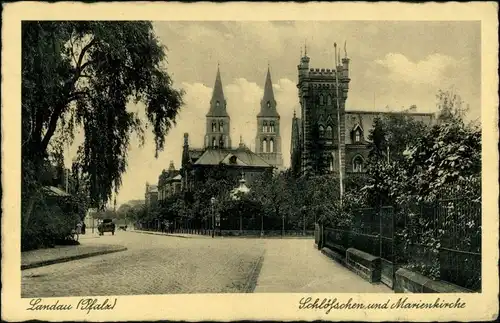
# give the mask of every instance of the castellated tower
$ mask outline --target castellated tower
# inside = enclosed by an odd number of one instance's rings
[[[276,108],[277,104],[274,95],[269,67],[268,69],[264,89],[264,94],[261,103],[260,113],[257,116],[257,128],[255,149],[255,153],[264,159],[269,164],[280,169],[283,167],[283,163],[281,146],[280,125],[280,116],[278,113]]]
[[[206,116],[206,130],[204,146],[206,148],[222,149],[231,148],[230,129],[230,118],[226,109],[226,102],[223,91],[219,67],[218,68],[211,101],[210,102],[210,109]]]
[[[334,63],[335,69],[314,69],[309,67],[310,60],[306,50],[298,66],[298,90],[301,109],[301,141],[300,145],[302,150],[300,164],[302,174],[321,174],[328,173],[339,174],[339,149],[342,167],[341,171],[345,174],[345,103],[347,98],[349,83],[349,61],[348,57]]]

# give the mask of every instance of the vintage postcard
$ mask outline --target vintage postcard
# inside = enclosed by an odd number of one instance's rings
[[[498,39],[497,5],[493,3],[218,3],[20,3],[4,5],[2,43],[2,319],[9,321],[35,320],[144,321],[152,320],[221,321],[256,320],[447,321],[492,320],[498,316]]]

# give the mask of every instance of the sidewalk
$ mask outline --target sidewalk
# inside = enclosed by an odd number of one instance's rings
[[[170,233],[166,233],[155,231],[136,230],[134,229],[129,231],[130,232],[140,233],[144,234],[159,235],[175,237],[184,238],[191,238],[195,237],[199,238],[208,237],[212,237],[210,236],[194,234],[186,234],[176,233],[172,234]]]
[[[293,239],[310,240],[314,241],[314,236],[272,236],[246,235],[222,236],[217,236],[218,232],[216,232],[215,238],[222,239],[260,239],[258,238],[267,239],[282,239],[280,240]],[[132,229],[128,232],[134,232],[147,234],[158,235],[170,236],[184,238],[211,238],[210,234],[205,235],[201,234],[196,234],[176,233],[170,234],[172,233],[163,233],[158,231],[154,231],[138,230]]]
[[[29,269],[80,259],[101,255],[127,250],[127,248],[122,246],[101,244],[94,244],[94,243],[87,245],[84,243],[79,245],[65,246],[57,246],[54,248],[41,249],[23,252],[21,254],[21,270]],[[83,239],[83,240],[96,238],[94,237],[87,237]]]
[[[286,239],[282,240],[266,240],[266,252],[254,293],[265,292],[291,292],[326,293],[330,292],[347,293],[392,293],[391,289],[382,284],[371,284],[326,256],[316,249],[312,240]]]

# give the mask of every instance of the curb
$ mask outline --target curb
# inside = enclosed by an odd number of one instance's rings
[[[70,261],[82,259],[96,256],[108,254],[124,251],[129,248],[123,247],[122,248],[111,250],[100,251],[84,254],[49,260],[36,262],[28,264],[21,265],[21,270],[23,270],[41,267],[59,263],[69,262]]]
[[[254,293],[255,289],[256,289],[261,270],[263,265],[264,259],[264,254],[262,254],[259,258],[258,260],[253,267],[245,286],[244,293]]]
[[[146,234],[161,236],[169,236],[173,237],[184,238],[189,239],[190,237],[178,235],[170,234],[155,233],[151,232],[143,231],[137,231],[133,230],[135,231],[128,231],[130,232]]]

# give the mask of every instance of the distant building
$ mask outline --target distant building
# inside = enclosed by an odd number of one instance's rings
[[[158,199],[158,186],[156,185],[152,185],[148,183],[146,183],[145,200],[145,206],[148,207],[152,207],[156,205],[157,205]]]
[[[177,193],[181,192],[181,178],[180,171],[175,169],[173,161],[171,161],[168,170],[164,170],[159,177],[158,186],[158,200],[161,202],[170,196]]]
[[[365,172],[364,165],[368,155],[368,136],[375,117],[394,112],[356,111],[346,111],[345,107],[349,86],[349,58],[345,57],[337,62],[337,66],[332,69],[314,69],[309,67],[309,58],[306,50],[298,66],[298,84],[301,113],[300,118],[294,114],[292,122],[291,147],[291,168],[297,174],[307,174],[330,173],[339,175],[340,171],[345,175]],[[411,113],[411,116],[427,123],[433,122],[434,115],[429,113]],[[341,158],[342,169],[339,171],[339,158]]]

